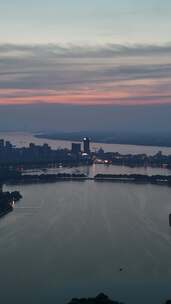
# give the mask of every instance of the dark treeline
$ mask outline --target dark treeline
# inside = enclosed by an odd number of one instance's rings
[[[114,301],[109,298],[109,297],[102,293],[97,296],[98,297],[92,298],[84,298],[78,299],[79,298],[74,298],[67,304],[125,304],[122,302]],[[171,300],[167,300],[166,302],[160,303],[163,304],[171,304]],[[148,302],[149,304],[151,303],[149,302]],[[138,304],[138,302],[136,303]],[[144,304],[146,304],[145,302]]]
[[[22,174],[22,173],[15,170],[3,169],[2,171],[0,168],[0,183],[3,184],[7,183],[8,184],[13,184],[36,183],[48,183],[60,181],[83,181],[87,180],[102,181],[123,182],[134,183],[146,183],[166,185],[171,186],[171,175],[166,176],[164,175],[154,175],[148,176],[150,175],[134,174],[98,174],[93,177],[88,177],[87,175],[79,173],[73,174],[75,173],[69,173],[47,174]]]
[[[0,183],[3,184],[14,184],[33,183],[45,183],[54,182],[62,180],[85,180],[89,178],[84,174],[79,174],[81,173],[76,174],[72,173],[73,174],[68,173],[48,174],[23,174],[20,172],[14,169],[4,168],[2,169],[1,167],[0,172]]]
[[[125,304],[117,301],[110,300],[105,294],[102,293],[97,296],[98,297],[92,298],[82,298],[80,299],[74,298],[67,304]]]
[[[120,182],[126,182],[139,183],[143,183],[160,184],[165,184],[171,186],[171,175],[167,176],[161,175],[154,175],[148,176],[150,175],[134,174],[98,174],[93,178],[97,181],[103,181],[107,180],[108,181],[110,180],[115,182],[119,181]]]
[[[21,194],[17,191],[11,192],[3,192],[1,188],[0,193],[0,217],[4,215],[13,210],[13,204],[22,198]]]
[[[71,180],[83,181],[89,178],[86,175],[82,174],[72,174],[64,173],[60,173],[58,174],[39,174],[41,175],[35,174],[22,174],[16,178],[11,178],[6,181],[8,183],[13,184],[17,184],[34,183],[51,183],[59,181],[73,181]]]

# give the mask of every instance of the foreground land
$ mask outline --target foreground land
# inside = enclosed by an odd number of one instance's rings
[[[171,175],[164,176],[162,175],[154,175],[148,176],[150,175],[134,174],[98,174],[93,177],[90,177],[84,174],[72,174],[68,173],[48,174],[24,174],[16,170],[12,170],[6,169],[8,170],[0,170],[0,184],[16,184],[39,183],[52,183],[60,181],[82,181],[91,180],[95,182],[121,182],[126,183],[143,184],[147,184],[164,185],[171,186]]]
[[[106,295],[102,293],[103,294],[99,294],[97,297],[93,298],[85,298],[79,299],[75,298],[71,300],[72,301],[67,304],[123,304],[123,303],[111,300]]]
[[[109,298],[109,297],[102,293],[103,294],[99,294],[97,297],[93,298],[85,298],[79,299],[75,298],[71,300],[72,301],[67,304],[125,304],[117,301],[114,301]],[[168,300],[164,303],[167,304],[171,304],[171,300]]]
[[[0,191],[0,217],[1,217],[12,211],[13,211],[13,207],[14,203],[18,201],[22,198],[21,194],[17,191],[11,192],[6,192]]]

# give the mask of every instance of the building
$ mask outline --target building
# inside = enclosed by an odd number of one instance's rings
[[[72,154],[76,154],[77,156],[81,151],[81,144],[79,143],[72,143],[72,149],[71,150]]]
[[[29,146],[30,149],[32,150],[36,148],[36,145],[34,143],[30,143]]]
[[[90,154],[90,139],[87,137],[86,136],[83,140],[83,147],[84,153]]]
[[[4,147],[4,139],[0,139],[0,149],[3,149]]]
[[[6,141],[5,146],[6,149],[8,150],[12,150],[13,147],[10,141]]]

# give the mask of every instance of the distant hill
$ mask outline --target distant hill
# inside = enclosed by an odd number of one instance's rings
[[[94,142],[102,143],[119,144],[140,145],[153,146],[160,146],[171,147],[171,132],[166,133],[162,132],[158,133],[152,132],[154,133],[128,132],[108,132],[100,131],[102,132],[86,131],[82,131],[80,132],[63,132],[43,133],[35,136],[39,138],[43,138],[57,140],[79,141],[83,141],[81,140],[86,136],[90,137],[91,141]]]
[[[102,293],[97,296],[98,297],[92,298],[86,298],[88,299],[84,298],[80,299],[75,298],[71,300],[72,301],[67,304],[123,304],[123,303],[115,301],[109,299],[105,294]]]
[[[68,304],[125,304],[117,301],[110,300],[105,294],[102,293],[97,296],[98,297],[92,298],[83,298],[79,299],[75,298],[71,300]],[[167,304],[171,304],[171,300],[168,300],[164,303]]]
[[[171,104],[149,105],[139,106],[141,105],[133,106],[114,106],[110,105],[102,106],[99,105],[95,106],[71,105],[47,104],[43,104],[28,105],[0,105],[0,131],[16,131],[39,132],[68,132],[72,131],[77,132],[90,131],[101,132],[99,131],[122,133],[126,132],[129,133],[145,134],[160,133],[164,134],[171,131]]]

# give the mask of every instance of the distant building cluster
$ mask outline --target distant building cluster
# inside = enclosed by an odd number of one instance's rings
[[[4,141],[4,139],[0,139],[0,164],[7,164],[11,165],[16,164],[26,164],[30,163],[34,164],[55,163],[60,163],[66,165],[76,165],[80,163],[83,164],[91,164],[92,158],[91,160],[90,139],[86,137],[83,140],[83,151],[81,143],[72,143],[71,150],[65,148],[63,149],[58,149],[54,150],[46,143],[42,145],[37,145],[33,143],[30,143],[29,147],[18,148],[14,146],[8,141]]]
[[[86,155],[85,154],[89,155],[91,154],[90,143],[90,139],[88,137],[84,137],[83,142],[83,150],[80,148],[82,147],[81,143],[72,143],[72,147],[71,152],[74,154],[81,154],[84,155],[82,154]]]
[[[0,150],[4,150],[5,149],[7,151],[12,149],[12,143],[11,145],[10,141],[4,141],[4,139],[0,139]]]
[[[8,165],[8,166],[25,165],[39,166],[48,164],[55,165],[69,166],[90,165],[94,163],[100,164],[111,165],[121,165],[138,167],[147,166],[151,166],[171,168],[171,155],[167,156],[162,154],[160,151],[156,154],[152,156],[148,156],[145,154],[141,154],[133,155],[131,154],[123,155],[117,152],[105,152],[102,148],[92,153],[90,145],[90,140],[88,137],[84,137],[82,143],[78,142],[71,143],[71,149],[58,149],[54,150],[46,143],[42,145],[37,145],[33,143],[30,143],[29,147],[18,148],[12,145],[11,142],[0,139],[0,166],[2,167]]]

